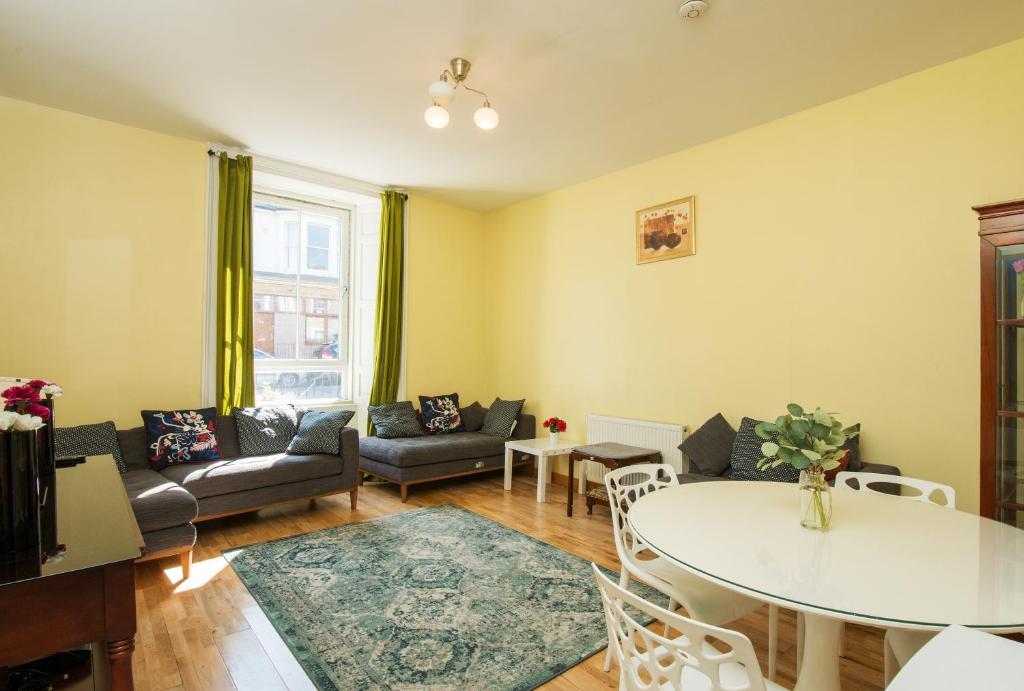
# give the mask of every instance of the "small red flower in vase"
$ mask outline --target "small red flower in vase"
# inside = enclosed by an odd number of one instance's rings
[[[567,428],[566,422],[556,417],[551,417],[543,422],[542,425],[548,429],[552,443],[557,443],[559,432],[564,432]]]

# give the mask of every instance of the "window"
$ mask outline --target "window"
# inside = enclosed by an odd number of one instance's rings
[[[311,223],[308,227],[307,232],[306,259],[306,269],[312,271],[328,271],[329,264],[331,229],[325,226]]]
[[[349,294],[350,264],[350,213],[347,209],[256,194],[253,213],[254,301],[254,361],[257,404],[280,402],[332,402],[351,399],[350,314]]]

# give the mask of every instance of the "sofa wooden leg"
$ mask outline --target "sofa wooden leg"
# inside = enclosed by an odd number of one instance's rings
[[[362,487],[364,479],[364,474],[361,470],[357,472],[357,485]]]
[[[353,511],[357,509],[358,486],[350,490],[350,504]]]
[[[408,500],[408,485],[403,483],[400,490],[401,497],[401,501],[404,503]]]
[[[308,508],[311,510],[316,508],[316,498],[310,498]]]
[[[180,560],[182,571],[182,580],[186,580],[190,577],[190,573],[193,557],[193,552],[191,549],[180,554]]]

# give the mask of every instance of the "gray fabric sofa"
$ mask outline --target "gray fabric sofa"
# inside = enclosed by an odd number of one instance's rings
[[[220,415],[217,420],[217,436],[222,458],[214,461],[173,465],[156,472],[148,463],[145,429],[140,427],[117,432],[118,444],[128,470],[121,476],[145,544],[144,561],[181,553],[185,578],[191,563],[191,552],[196,539],[195,522],[238,513],[254,511],[271,505],[349,491],[353,510],[357,504],[359,439],[357,429],[344,427],[340,434],[340,451],[338,455],[321,454],[293,456],[284,453],[255,457],[243,457],[240,451],[234,417]]]
[[[400,485],[401,499],[407,501],[409,485],[504,468],[505,438],[486,435],[479,432],[459,432],[450,434],[430,435],[408,438],[384,439],[373,436],[359,439],[360,484],[364,473],[368,473]],[[520,413],[510,439],[530,439],[536,437],[536,420],[534,416]],[[514,466],[532,462],[532,457],[517,453]]]

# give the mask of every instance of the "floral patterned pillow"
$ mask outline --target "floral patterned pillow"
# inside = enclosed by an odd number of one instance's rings
[[[212,407],[198,410],[152,411],[142,411],[142,417],[146,432],[148,461],[154,470],[160,470],[170,465],[191,462],[197,462],[221,459],[221,454],[216,435],[216,409]]]
[[[462,420],[457,392],[453,394],[429,397],[425,396],[419,396],[422,424],[427,434],[432,435],[466,431]]]

